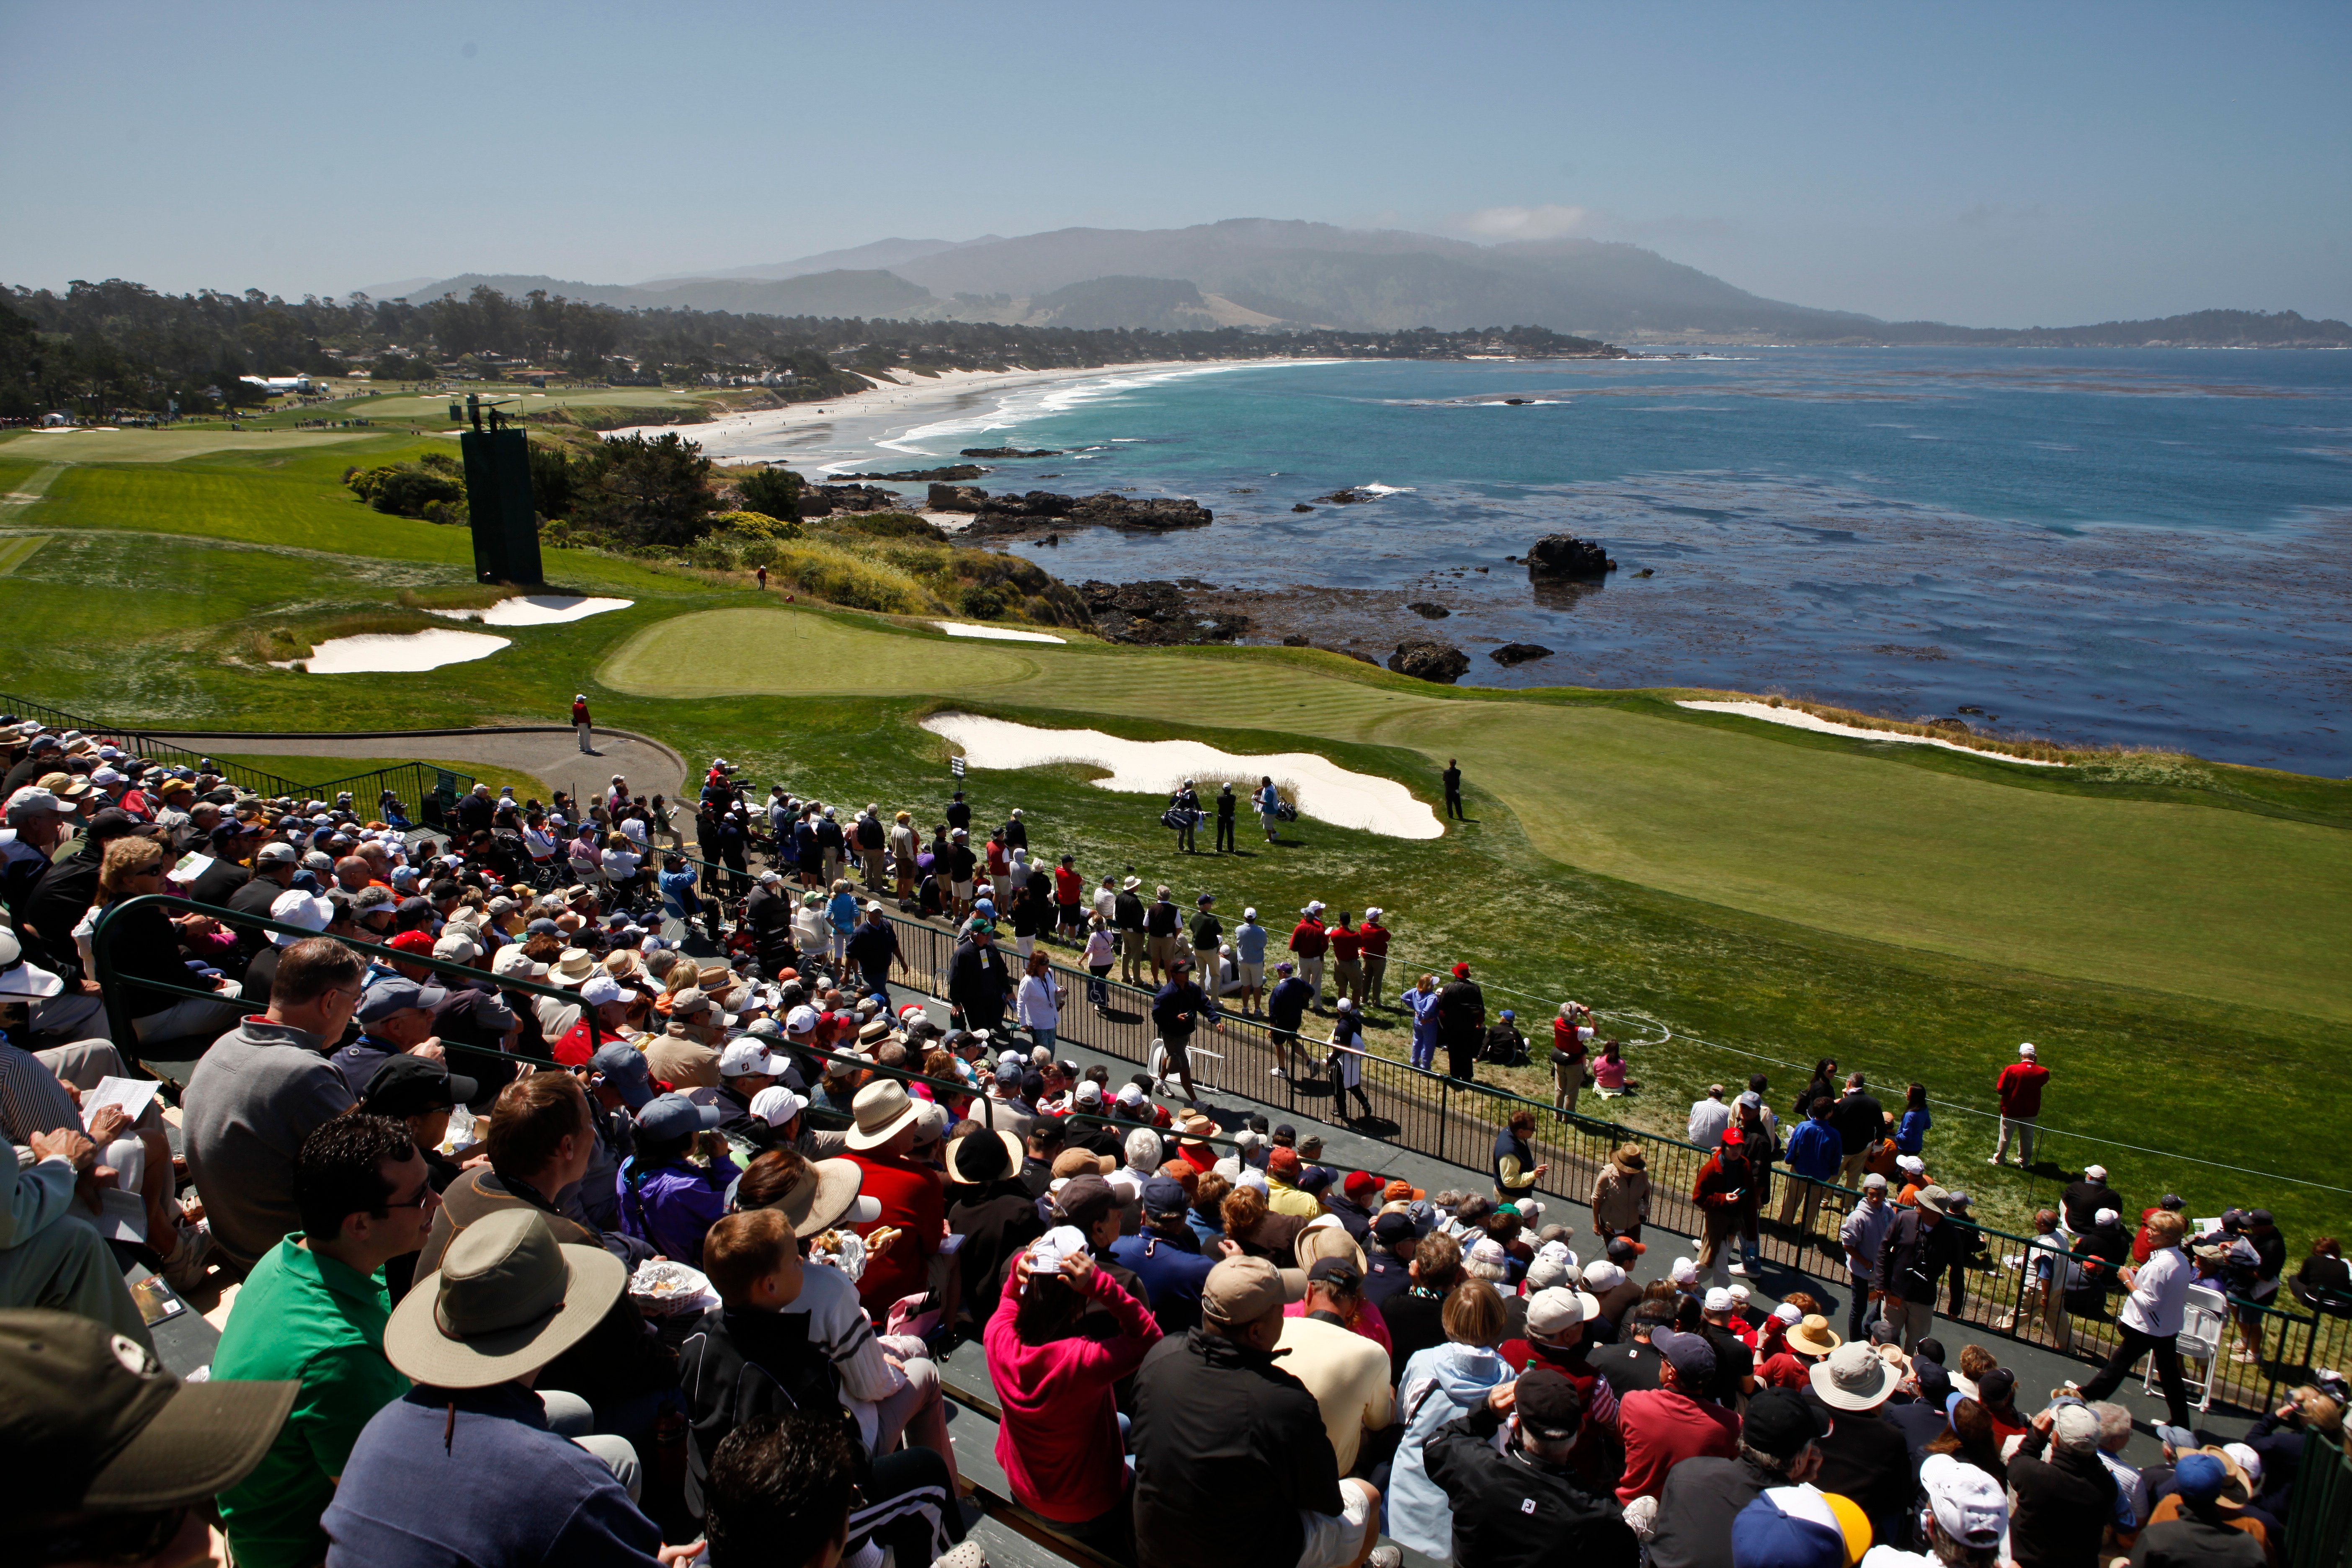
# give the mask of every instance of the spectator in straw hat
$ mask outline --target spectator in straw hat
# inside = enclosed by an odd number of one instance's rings
[[[531,1563],[650,1561],[660,1545],[660,1531],[634,1504],[635,1455],[625,1441],[609,1436],[565,1437],[551,1430],[550,1404],[530,1386],[535,1373],[593,1332],[625,1290],[628,1270],[601,1247],[562,1244],[535,1209],[501,1210],[469,1227],[393,1312],[383,1335],[385,1355],[417,1385],[376,1414],[358,1438],[322,1523],[331,1542],[327,1561],[336,1568],[436,1559],[492,1565]]]
[[[898,1235],[879,1258],[871,1258],[859,1283],[861,1301],[878,1318],[887,1318],[892,1303],[929,1289],[929,1267],[944,1231],[944,1195],[938,1173],[908,1158],[919,1133],[920,1108],[897,1079],[878,1078],[858,1089],[851,1106],[854,1124],[847,1133],[848,1156],[862,1168],[862,1193],[877,1200],[881,1217],[859,1231],[867,1237],[886,1228]]]

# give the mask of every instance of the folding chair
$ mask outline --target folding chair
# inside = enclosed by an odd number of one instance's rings
[[[2191,1358],[2201,1359],[2204,1364],[2197,1407],[2200,1415],[2210,1410],[2221,1348],[2228,1335],[2230,1321],[2228,1303],[2224,1294],[2209,1287],[2192,1286],[2188,1289],[2182,1326],[2176,1339],[2178,1352],[2185,1362]],[[2146,1360],[2143,1392],[2152,1396],[2159,1390],[2153,1352]]]

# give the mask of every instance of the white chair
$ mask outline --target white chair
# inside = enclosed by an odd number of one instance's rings
[[[2209,1411],[2223,1344],[2229,1330],[2229,1310],[2226,1297],[2220,1291],[2205,1286],[2192,1286],[2188,1289],[2182,1326],[2176,1339],[2178,1352],[2184,1363],[2193,1358],[2204,1363],[2197,1408],[2200,1415]],[[2159,1389],[2153,1352],[2147,1359],[2144,1379],[2144,1394],[2154,1395]]]

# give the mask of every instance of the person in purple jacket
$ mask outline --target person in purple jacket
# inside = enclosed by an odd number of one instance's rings
[[[624,1233],[647,1242],[660,1256],[699,1267],[704,1237],[726,1212],[726,1191],[740,1173],[722,1145],[713,1148],[707,1171],[688,1159],[705,1134],[717,1127],[721,1113],[718,1108],[699,1106],[678,1093],[667,1093],[651,1100],[635,1114],[635,1152],[619,1167],[615,1179],[619,1215]]]

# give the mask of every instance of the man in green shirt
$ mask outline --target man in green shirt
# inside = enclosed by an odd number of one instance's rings
[[[383,1353],[383,1335],[391,1307],[382,1266],[422,1247],[438,1203],[425,1161],[399,1121],[355,1113],[329,1121],[307,1136],[297,1157],[293,1195],[304,1227],[259,1258],[236,1297],[212,1364],[214,1380],[291,1380],[301,1384],[291,1414],[259,1468],[217,1500],[239,1568],[311,1568],[324,1560],[329,1542],[320,1524],[353,1445],[372,1416],[411,1387]]]

